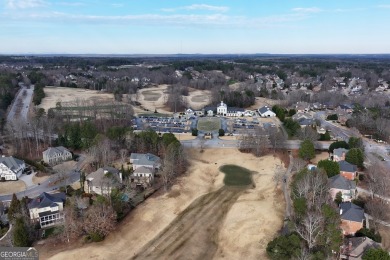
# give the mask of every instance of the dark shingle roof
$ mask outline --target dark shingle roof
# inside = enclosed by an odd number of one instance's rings
[[[362,222],[364,219],[364,210],[360,207],[350,202],[342,202],[340,205],[340,210],[342,210],[341,217],[342,220],[346,220],[358,222]]]
[[[259,108],[258,112],[259,111],[262,115],[263,114],[268,111],[273,111],[267,106],[266,106]]]
[[[351,172],[356,172],[357,170],[357,166],[349,163],[345,161],[340,161],[338,162],[340,169],[340,171]]]
[[[0,157],[0,163],[2,163],[8,167],[8,168],[14,172],[23,164],[24,164],[24,162],[11,156],[12,157]]]
[[[329,178],[329,187],[332,188],[346,190],[356,189],[356,185],[354,181],[348,180],[339,174]]]
[[[42,194],[35,198],[28,204],[28,208],[39,208],[50,207],[57,203],[64,203],[66,198],[66,197],[65,193],[62,192],[53,194],[49,194],[45,192],[42,193]]]

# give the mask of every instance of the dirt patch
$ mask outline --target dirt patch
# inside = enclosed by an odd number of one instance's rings
[[[12,181],[0,182],[0,195],[4,195],[18,192],[23,191],[26,189],[26,186],[24,182],[20,180],[16,181]]]
[[[321,153],[316,153],[316,154],[315,158],[311,160],[311,163],[315,164],[319,164],[317,163],[321,160],[325,160],[329,158],[329,153],[327,152],[319,152]]]
[[[58,87],[44,87],[45,97],[42,102],[38,107],[40,108],[44,108],[47,113],[49,108],[55,108],[57,102],[73,102],[77,99],[82,100],[87,100],[91,101],[92,100],[105,102],[110,101],[114,101],[113,94],[99,91],[95,90],[81,89],[76,88]]]
[[[183,134],[174,134],[176,138],[180,141],[189,140],[193,140],[197,137],[191,135],[193,134],[190,133],[185,133]]]
[[[237,136],[220,136],[219,139],[224,140],[237,140],[238,139]]]
[[[382,238],[382,245],[385,250],[390,251],[390,227],[386,227],[382,225],[379,225],[379,232]]]
[[[234,256],[246,255],[246,259],[261,259],[265,252],[259,245],[266,245],[273,237],[282,225],[284,204],[282,195],[275,190],[272,178],[275,164],[279,163],[278,159],[271,156],[257,158],[249,154],[243,154],[235,149],[207,149],[201,154],[197,149],[188,150],[190,161],[190,166],[186,175],[180,178],[169,193],[159,196],[152,196],[130,213],[114,232],[101,243],[90,244],[54,255],[52,259],[70,259],[74,258],[91,259],[129,259],[137,255],[142,256],[146,254],[157,257],[151,246],[146,253],[142,248],[159,240],[166,249],[158,258],[163,259],[172,259],[185,253],[185,259],[192,259],[196,256],[201,256],[205,259],[215,258],[240,259]],[[256,188],[239,193],[223,187],[224,174],[217,169],[223,164],[236,164],[259,173],[252,174]],[[38,249],[44,260],[54,254],[56,249],[48,245]],[[180,238],[176,243],[171,238]],[[203,227],[198,232],[196,228]],[[188,234],[182,231],[188,229]],[[164,241],[159,237],[166,237]],[[182,239],[179,234],[184,234]],[[235,244],[233,249],[230,244]],[[193,216],[204,216],[198,218]]]

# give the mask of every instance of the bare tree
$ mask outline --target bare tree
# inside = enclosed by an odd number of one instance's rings
[[[316,130],[309,126],[302,128],[298,131],[298,138],[302,140],[309,140],[313,142],[317,141],[319,137],[319,135]]]
[[[126,149],[122,149],[119,151],[121,159],[121,164],[123,165],[126,161],[128,154],[128,150]]]
[[[321,229],[324,219],[322,215],[318,212],[308,212],[305,216],[301,221],[300,223],[295,225],[297,233],[306,241],[309,249],[310,250],[315,246],[319,238],[322,233]]]
[[[103,203],[102,204],[94,205],[90,207],[87,211],[85,215],[84,224],[84,230],[89,234],[97,234],[104,237],[108,235],[115,227],[116,221],[116,214],[112,207]]]
[[[270,143],[274,150],[274,154],[276,152],[276,148],[282,144],[286,141],[286,137],[282,132],[281,130],[269,127],[268,129],[267,127],[267,131]]]
[[[297,171],[297,172],[303,169],[304,169],[307,164],[308,163],[304,160],[300,158],[293,158],[292,163],[292,171]]]
[[[277,186],[282,182],[285,177],[286,171],[282,165],[276,165],[275,168],[273,178],[272,178],[275,183],[275,186]]]

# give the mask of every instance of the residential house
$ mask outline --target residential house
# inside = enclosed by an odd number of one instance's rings
[[[268,106],[264,106],[258,109],[258,113],[259,113],[261,117],[275,117],[276,115]]]
[[[296,106],[295,107],[296,111],[299,112],[308,112],[310,109],[310,104],[306,102],[297,102]]]
[[[340,259],[357,260],[361,260],[364,253],[368,250],[372,248],[380,248],[380,244],[367,237],[351,237],[349,238],[345,238],[344,241],[343,245],[341,246],[340,255]]]
[[[17,180],[21,175],[26,167],[24,161],[18,159],[11,156],[9,157],[4,156],[0,157],[0,179],[7,181],[10,180]]]
[[[204,115],[209,116],[214,116],[215,111],[215,107],[210,106],[206,106],[205,108],[204,106],[203,113]]]
[[[338,161],[338,162],[340,169],[340,175],[344,177],[349,180],[354,180],[357,176],[357,166],[349,163],[345,161]]]
[[[333,200],[335,200],[337,193],[341,192],[342,196],[342,200],[343,202],[350,201],[356,197],[356,185],[355,181],[348,180],[339,174],[329,178],[329,182],[330,194]]]
[[[322,128],[317,127],[317,133],[320,134],[326,134],[327,129],[326,131],[326,129],[321,127]]]
[[[101,195],[107,195],[111,194],[112,189],[116,188],[120,188],[122,184],[122,174],[118,169],[111,167],[103,167],[94,172],[90,173],[86,178],[86,190],[90,193],[95,193]]]
[[[343,148],[338,148],[333,150],[333,161],[337,162],[342,161],[346,160],[345,159],[345,157],[346,153],[350,150]]]
[[[46,150],[43,153],[43,161],[48,164],[51,165],[53,165],[61,163],[65,161],[73,159],[72,158],[72,154],[69,150],[62,146],[57,146],[59,147],[50,147]]]
[[[299,112],[295,114],[292,117],[293,120],[298,120],[302,118],[309,119],[313,119],[313,116],[310,114],[306,112]]]
[[[29,212],[31,220],[39,221],[41,228],[53,226],[61,223],[64,221],[63,208],[66,198],[65,193],[57,193],[51,194],[44,192],[42,194],[35,198],[28,204]]]
[[[365,218],[364,214],[364,210],[360,207],[350,202],[342,202],[340,205],[340,212],[341,224],[340,226],[343,232],[343,235],[347,236],[348,235],[355,235],[356,232],[362,228],[363,228],[363,223]]]
[[[153,182],[155,173],[160,167],[161,165],[161,161],[159,157],[149,153],[146,154],[132,153],[130,157],[130,163],[132,163],[133,167],[133,173],[130,180],[138,185],[148,186],[149,185]]]
[[[298,119],[297,121],[302,129],[303,128],[304,128],[308,126],[314,126],[315,124],[315,120],[311,119],[303,118]]]

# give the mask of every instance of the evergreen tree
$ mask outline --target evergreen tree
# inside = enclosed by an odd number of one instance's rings
[[[334,176],[340,173],[340,168],[338,163],[333,161],[327,160],[322,160],[318,162],[318,168],[320,168],[324,169],[328,177],[329,178]]]
[[[305,160],[309,160],[314,158],[315,156],[315,150],[313,142],[312,142],[309,140],[304,140],[301,144],[301,145],[299,149],[299,157]]]
[[[30,243],[28,230],[27,228],[24,220],[23,217],[19,217],[18,219],[17,217],[15,224],[13,228],[13,245],[17,247],[28,247],[32,244]]]
[[[380,248],[376,249],[374,248],[370,248],[372,249],[367,250],[364,254],[362,258],[364,260],[390,260],[390,256],[389,253],[384,250]]]
[[[346,161],[352,164],[356,165],[361,168],[363,167],[364,157],[364,155],[361,149],[357,148],[351,148],[347,153],[345,157],[345,161]]]
[[[21,210],[20,202],[17,198],[15,192],[12,197],[12,198],[8,211],[8,218],[10,222],[13,222],[15,219],[17,214],[19,214]]]

